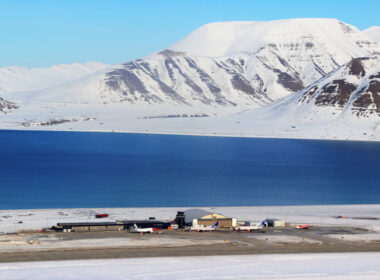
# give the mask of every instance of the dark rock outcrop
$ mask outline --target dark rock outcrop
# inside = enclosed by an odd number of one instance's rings
[[[323,92],[319,94],[314,103],[318,106],[334,106],[336,105],[342,108],[346,105],[351,95],[357,88],[354,84],[349,83],[344,80],[335,80],[330,84],[326,85],[323,89]]]
[[[18,108],[15,103],[10,102],[5,100],[0,97],[0,112],[4,112],[2,113],[9,111],[13,109],[17,109]]]
[[[360,59],[354,59],[348,64],[349,70],[349,74],[358,76],[363,77],[366,75],[366,72],[364,68],[363,64],[362,64]]]

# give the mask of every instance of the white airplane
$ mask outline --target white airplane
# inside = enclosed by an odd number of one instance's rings
[[[204,232],[207,231],[213,231],[218,227],[218,223],[217,221],[215,225],[211,227],[212,226],[202,226],[204,225],[197,226],[199,225],[195,226],[192,226],[190,229],[190,231]]]
[[[265,224],[265,220],[260,224],[256,224],[248,226],[239,226],[235,228],[235,230],[240,231],[249,231],[258,230],[263,228]]]
[[[134,223],[134,228],[135,232],[142,233],[152,233],[156,231],[156,229],[154,228],[140,228],[135,224]]]

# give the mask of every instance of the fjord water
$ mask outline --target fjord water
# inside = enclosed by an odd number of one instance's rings
[[[370,142],[269,139],[137,134],[80,132],[6,131],[0,131],[0,209],[15,209],[87,207],[136,207],[181,206],[235,206],[258,205],[359,204],[380,203],[380,143]]]

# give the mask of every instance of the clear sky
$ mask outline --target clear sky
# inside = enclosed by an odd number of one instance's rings
[[[182,38],[195,29],[204,24],[217,21],[249,21],[307,17],[325,17],[335,18],[354,25],[361,29],[380,24],[380,0],[315,0],[228,0],[118,0],[0,0],[0,67],[14,65],[33,67],[46,67],[54,64],[93,61],[116,64],[147,55],[153,52],[163,49]]]

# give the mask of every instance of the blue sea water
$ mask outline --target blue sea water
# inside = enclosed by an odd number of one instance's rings
[[[380,143],[369,142],[269,139],[161,135],[81,132],[4,131],[0,131],[0,209],[66,208],[77,207],[143,207],[284,205],[337,204],[380,203]]]

